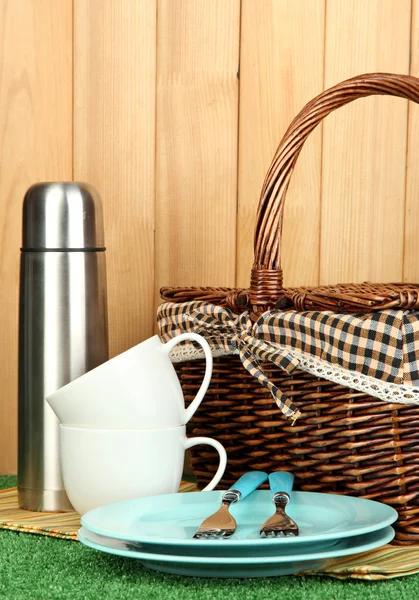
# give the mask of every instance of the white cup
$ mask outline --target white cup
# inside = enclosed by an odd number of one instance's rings
[[[200,404],[207,390],[212,375],[212,356],[210,347],[203,337],[194,333],[184,333],[163,344],[157,335],[151,338],[89,371],[45,398],[62,424],[94,428],[115,429],[147,429],[177,427],[186,424],[193,415]],[[202,346],[206,359],[206,370],[202,384],[192,403],[185,409],[183,393],[175,370],[169,356],[170,352],[176,344],[186,340],[194,340]]]
[[[213,490],[223,476],[227,462],[227,455],[223,446],[216,440],[204,437],[186,438],[186,426],[165,429],[145,430],[112,430],[80,428],[60,425],[61,469],[65,488],[71,503],[77,512],[81,515],[92,509],[105,504],[147,496],[174,493],[178,491],[182,475],[185,450],[199,444],[208,444],[216,449],[220,458],[220,464],[213,478],[203,491]]]

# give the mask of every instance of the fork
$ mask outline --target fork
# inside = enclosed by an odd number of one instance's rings
[[[272,494],[272,501],[274,502],[276,509],[275,513],[265,521],[260,530],[260,536],[277,536],[281,535],[288,536],[299,536],[299,530],[298,525],[286,514],[285,509],[290,499],[290,494],[293,488],[294,476],[292,473],[278,471],[269,475],[269,481]]]
[[[237,524],[234,518],[229,512],[229,506],[234,503],[244,499],[269,478],[266,473],[258,471],[252,471],[245,474],[237,480],[233,487],[223,493],[220,508],[214,513],[204,520],[193,537],[196,539],[208,539],[227,538],[233,535],[236,529]]]

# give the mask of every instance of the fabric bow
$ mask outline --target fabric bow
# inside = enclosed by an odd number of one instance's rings
[[[230,311],[214,305],[208,305],[200,309],[194,309],[187,313],[183,313],[183,320],[188,319],[193,325],[193,331],[202,335],[214,346],[230,351],[237,350],[244,367],[253,376],[266,388],[270,391],[277,405],[284,415],[291,418],[294,423],[301,413],[291,400],[285,396],[277,386],[270,381],[258,361],[270,361],[288,373],[292,373],[299,365],[299,361],[286,350],[276,348],[262,340],[255,337],[252,331],[254,325],[250,319],[249,312],[244,312],[232,320]]]

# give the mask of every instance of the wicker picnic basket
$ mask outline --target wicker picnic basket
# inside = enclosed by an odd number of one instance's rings
[[[419,543],[419,406],[388,402],[298,369],[289,374],[270,362],[263,363],[264,372],[292,401],[302,412],[295,424],[289,421],[272,402],[272,396],[244,367],[238,355],[214,357],[213,378],[205,399],[188,426],[188,434],[213,436],[225,445],[229,459],[222,485],[225,489],[247,470],[275,470],[279,468],[294,471],[296,489],[349,494],[377,500],[393,505],[399,513],[396,542],[402,544]],[[283,288],[281,264],[281,233],[285,197],[293,170],[305,140],[318,124],[332,111],[356,99],[372,95],[393,95],[419,103],[419,79],[405,75],[375,73],[354,77],[322,93],[307,104],[292,122],[279,145],[263,184],[256,220],[253,264],[249,289],[203,288],[162,288],[161,293],[165,302],[180,303],[197,300],[228,308],[238,315],[248,310],[253,320],[266,311],[333,311],[337,313],[371,313],[388,309],[419,310],[419,284],[345,284],[317,287]],[[200,385],[205,364],[204,360],[187,360],[176,365],[186,399],[192,398]],[[216,469],[217,455],[199,448],[192,455],[192,467],[201,487],[208,482]]]

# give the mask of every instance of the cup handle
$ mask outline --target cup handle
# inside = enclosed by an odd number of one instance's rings
[[[211,438],[203,437],[196,437],[192,438],[186,438],[185,450],[197,445],[202,444],[206,444],[211,446],[215,448],[219,455],[220,461],[219,466],[213,478],[210,482],[202,491],[210,491],[214,489],[218,484],[222,477],[225,471],[227,464],[227,454],[225,449],[222,444],[215,440]]]
[[[211,379],[213,364],[211,349],[208,343],[201,335],[194,333],[185,333],[177,336],[162,346],[167,354],[181,341],[196,341],[204,350],[206,361],[206,367],[203,381],[196,396],[187,409],[185,408],[183,424],[186,424],[191,418],[199,406],[204,397],[209,385]]]

